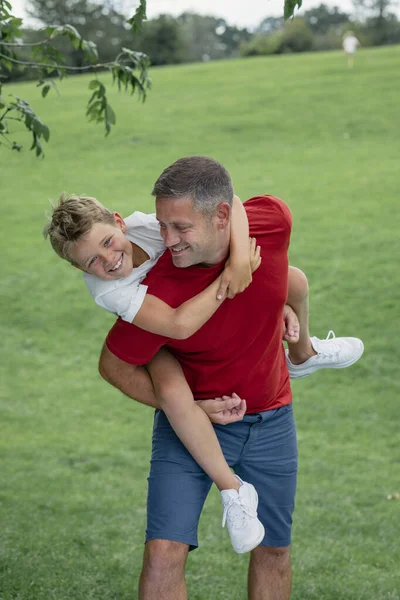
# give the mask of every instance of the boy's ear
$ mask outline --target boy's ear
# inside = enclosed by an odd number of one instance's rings
[[[119,213],[115,212],[111,213],[113,214],[114,220],[117,227],[120,228],[123,233],[126,233],[126,225],[123,219],[120,215]]]

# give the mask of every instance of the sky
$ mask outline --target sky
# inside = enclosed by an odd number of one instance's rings
[[[153,18],[162,13],[177,16],[184,12],[194,12],[204,15],[210,15],[224,18],[229,25],[235,25],[239,27],[254,28],[267,16],[281,16],[283,12],[283,0],[147,0],[147,18]],[[304,0],[304,10],[319,5],[323,2],[329,6],[338,6],[342,11],[352,13],[352,0]],[[12,5],[12,14],[18,17],[26,18],[24,7],[29,4],[29,0],[9,0]],[[137,2],[126,0],[120,0],[120,5],[125,6],[125,11],[130,17],[134,12]]]

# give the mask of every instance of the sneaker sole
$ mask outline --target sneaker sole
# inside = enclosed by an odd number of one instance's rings
[[[260,545],[261,541],[264,539],[265,535],[265,529],[261,522],[260,523],[260,527],[261,527],[259,535],[257,538],[256,542],[250,545],[245,546],[240,549],[239,550],[234,548],[236,553],[241,554],[249,552]]]
[[[360,354],[355,358],[351,359],[345,363],[341,363],[340,365],[336,366],[318,366],[314,368],[310,368],[306,373],[302,374],[295,373],[291,375],[290,369],[289,371],[290,379],[297,379],[306,377],[319,370],[326,369],[339,369],[346,368],[354,364],[360,359],[363,354],[364,350],[364,346],[362,343],[362,350]]]

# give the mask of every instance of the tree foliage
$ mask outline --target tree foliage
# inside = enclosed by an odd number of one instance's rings
[[[106,86],[98,80],[97,75],[107,70],[120,90],[134,94],[140,99],[144,100],[151,82],[148,74],[149,60],[146,54],[123,46],[112,60],[105,62],[99,61],[98,47],[94,41],[85,39],[74,25],[64,22],[71,14],[67,13],[59,18],[50,12],[46,15],[40,14],[42,21],[49,23],[39,34],[40,39],[30,43],[22,42],[22,20],[12,15],[12,5],[6,0],[0,0],[0,63],[3,68],[2,80],[6,79],[4,72],[11,72],[14,68],[23,71],[32,69],[43,97],[47,96],[51,89],[56,89],[55,79],[61,80],[69,74],[87,72],[93,73],[94,77],[88,85],[91,91],[86,110],[89,119],[97,123],[104,123],[106,136],[116,121],[115,114],[108,101]],[[15,120],[23,123],[32,136],[31,149],[35,151],[37,156],[43,156],[43,141],[49,141],[50,130],[35,113],[29,103],[15,95],[10,94],[7,98],[2,95],[2,87],[0,81],[0,142],[15,150],[21,150],[21,144],[11,138],[10,128],[11,122]],[[86,0],[70,0],[69,5],[76,9],[75,20],[85,25],[82,15],[85,8],[96,10],[96,5],[89,5]],[[145,0],[140,0],[140,4],[136,12],[128,22],[130,29],[135,31],[144,18],[145,10]],[[65,42],[80,56],[79,65],[66,63]],[[47,3],[50,8],[58,3],[61,8],[69,4],[64,2]],[[59,47],[60,40],[64,41],[64,46]]]
[[[365,22],[366,27],[371,33],[372,40],[374,44],[381,44],[390,43],[390,37],[393,30],[393,16],[395,20],[395,16],[390,12],[399,5],[398,0],[353,0],[353,4],[356,10],[356,12]],[[399,41],[395,39],[394,42]]]
[[[12,122],[17,121],[24,125],[32,137],[31,149],[35,151],[37,156],[43,156],[43,141],[47,142],[50,137],[49,129],[26,100],[12,94],[2,95],[3,88],[1,80],[7,80],[10,73],[30,73],[45,98],[51,90],[57,90],[56,82],[73,73],[91,72],[94,77],[89,84],[90,96],[85,110],[89,120],[104,124],[106,136],[116,122],[116,116],[108,101],[107,88],[97,77],[100,72],[108,71],[120,89],[135,95],[144,101],[151,82],[148,73],[150,62],[148,55],[142,50],[146,48],[146,36],[141,37],[143,44],[139,51],[128,47],[125,32],[137,33],[146,19],[146,0],[140,0],[137,9],[130,19],[125,19],[112,8],[106,10],[93,0],[31,0],[30,14],[46,25],[38,32],[24,32],[21,20],[12,14],[12,4],[7,0],[0,0],[0,143],[13,150],[21,151],[22,145],[12,136]],[[158,43],[160,57],[169,48],[171,56],[183,44],[182,35],[165,16],[150,26],[146,35]],[[224,20],[216,20],[209,47],[220,49],[236,45],[246,37],[247,31],[229,27]],[[101,44],[101,54],[93,37],[104,37],[104,17],[113,24],[115,35],[107,36],[107,44]],[[208,17],[186,15],[186,35],[193,33],[195,18],[200,18],[195,27],[204,27]],[[284,16],[286,20],[293,15],[295,8],[301,6],[302,0],[284,0]],[[116,55],[109,52],[118,44],[122,44]],[[162,59],[158,58],[154,62],[162,63]]]

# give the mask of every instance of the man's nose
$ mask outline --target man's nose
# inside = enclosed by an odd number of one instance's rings
[[[167,247],[172,247],[176,245],[180,242],[180,238],[179,233],[175,230],[167,229],[162,231],[164,243]]]

